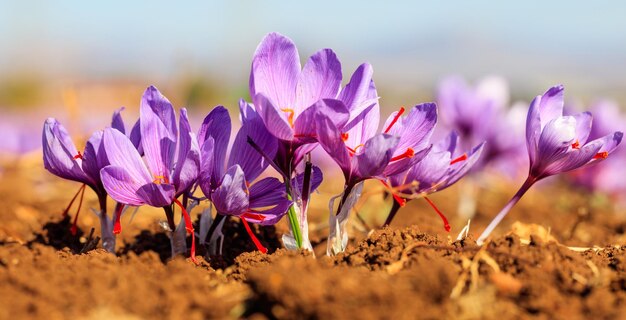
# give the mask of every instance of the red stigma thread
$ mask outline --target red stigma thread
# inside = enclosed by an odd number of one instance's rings
[[[121,226],[121,216],[124,205],[120,203],[119,202],[116,206],[115,215],[115,219],[113,231],[114,234],[120,234],[122,229]]]
[[[82,161],[83,157],[83,156],[80,151],[77,152],[79,153],[72,158],[75,159],[81,159]]]
[[[241,215],[241,217],[248,219],[252,219],[260,221],[264,221],[266,218],[264,215],[256,213],[251,212],[247,212]]]
[[[349,134],[347,133],[341,133],[341,140],[345,142],[349,139]]]
[[[400,206],[400,207],[404,207],[405,206],[407,201],[396,193],[395,191],[391,190],[391,193],[394,199]],[[391,189],[388,184],[384,181],[383,180],[379,180],[383,185],[389,189]]]
[[[67,217],[68,216],[68,212],[74,202],[83,188],[85,187],[84,183],[78,190],[66,208],[63,212],[62,215],[63,217]]]
[[[354,156],[357,153],[358,149],[364,146],[363,144],[360,144],[358,145],[353,149],[347,146],[345,147],[348,149],[349,153],[350,156]]]
[[[464,161],[468,159],[468,157],[466,153],[464,153],[464,154],[457,158],[453,159],[450,163],[450,165],[452,165],[459,162]]]
[[[77,229],[78,231],[77,225],[77,221],[82,205],[85,190],[86,186],[84,183],[80,190],[80,196],[78,208],[75,215],[72,225],[70,228],[70,232],[74,237],[77,233]]]
[[[601,159],[606,159],[608,157],[609,153],[605,151],[604,152],[600,152],[596,154],[593,158],[594,160]]]
[[[402,115],[404,113],[405,109],[404,107],[401,107],[394,117],[390,124],[389,125],[385,130],[383,133],[388,133],[393,126],[398,120]]]
[[[174,203],[175,203],[181,208],[184,221],[185,221],[185,225],[186,231],[190,233],[192,237],[191,242],[191,248],[190,257],[192,261],[193,262],[197,265],[199,264],[195,257],[195,235],[193,225],[190,217],[186,209],[185,208],[178,199],[174,199]]]
[[[265,254],[268,250],[264,247],[256,237],[252,231],[248,223],[244,217],[243,218],[243,214],[240,218],[241,219],[244,226],[251,239],[259,251]]]
[[[415,154],[413,149],[409,147],[403,154],[397,156],[390,159],[390,163],[391,162],[399,160],[406,158],[412,158]]]
[[[450,232],[451,228],[447,219],[435,205],[428,197],[424,197],[424,198],[436,212],[439,215],[443,222],[445,230],[448,232]]]
[[[575,140],[577,141],[575,142],[570,146],[574,149],[580,149],[580,145],[579,140]]]

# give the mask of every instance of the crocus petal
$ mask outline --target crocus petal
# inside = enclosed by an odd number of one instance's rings
[[[285,198],[283,198],[274,203],[272,207],[261,210],[250,212],[253,213],[245,218],[250,222],[262,225],[273,225],[280,221],[287,212],[289,208],[293,202]],[[258,217],[254,214],[260,215]]]
[[[623,133],[618,131],[613,133],[612,133],[600,138],[596,139],[602,142],[602,146],[600,150],[602,152],[606,152],[610,154],[614,151],[621,142],[623,137]]]
[[[353,147],[363,143],[368,140],[376,134],[378,129],[380,118],[380,108],[378,102],[378,96],[374,82],[370,79],[368,84],[362,81],[366,79],[359,79],[358,86],[363,86],[363,88],[356,91],[365,90],[365,94],[357,96],[359,100],[346,101],[340,96],[349,109],[351,114],[350,119],[346,125],[342,130],[348,134],[346,145]],[[347,88],[351,85],[352,81],[358,79],[351,79],[351,82],[345,87]]]
[[[563,115],[564,95],[564,89],[563,85],[557,85],[547,90],[541,97],[539,109],[539,114],[541,122],[541,127],[542,129],[552,120]]]
[[[278,141],[266,128],[261,118],[256,114],[250,110],[248,110],[244,121],[234,140],[230,156],[228,162],[228,167],[238,164],[245,174],[248,181],[254,181],[269,165],[265,158],[247,142],[249,138],[264,151],[269,158],[273,159],[277,151],[278,145]]]
[[[430,152],[427,156],[411,168],[407,175],[405,183],[406,184],[417,182],[417,185],[414,191],[416,193],[428,192],[430,190],[437,187],[437,185],[443,181],[447,173],[450,166],[451,154],[447,151]]]
[[[286,191],[284,183],[273,177],[269,177],[260,180],[252,185],[249,189],[249,206],[251,209],[255,209],[272,206],[278,202],[286,199]]]
[[[99,151],[104,151],[104,149],[101,145],[103,136],[103,131],[100,130],[93,133],[89,140],[87,141],[83,155],[82,168],[85,173],[90,176],[92,180],[98,183],[101,181],[100,176],[100,170],[109,164],[106,155]]]
[[[78,155],[78,152],[65,128],[53,118],[50,118],[45,121],[42,135],[43,155],[44,167],[50,172],[62,178],[89,184],[94,186],[94,181],[86,174],[82,171],[81,164],[82,160],[74,158]]]
[[[390,162],[384,170],[383,173],[384,176],[391,176],[396,175],[407,170],[422,160],[426,156],[431,152],[432,145],[425,148],[417,151],[412,155],[414,156],[404,158],[394,161]],[[392,157],[395,157],[395,154],[399,154],[397,147]]]
[[[177,195],[182,193],[190,189],[192,185],[197,179],[200,170],[199,165],[200,167],[200,152],[196,137],[192,131],[189,122],[186,109],[184,108],[180,110],[180,117],[179,121],[180,131],[178,157],[175,170],[173,176],[173,181]]]
[[[566,116],[564,117],[559,117],[550,121],[544,128],[539,139],[537,154],[537,162],[532,165],[531,173],[535,176],[540,176],[544,169],[551,163],[564,156],[570,148],[576,137],[576,119],[570,116]]]
[[[316,118],[316,123],[317,135],[319,143],[340,167],[346,178],[349,177],[351,170],[351,158],[341,137],[341,133],[329,118],[323,115],[318,115]]]
[[[150,170],[154,176],[163,179],[169,180],[176,150],[177,130],[174,111],[172,106],[166,98],[160,94],[157,89],[153,87],[149,87],[144,94],[140,108],[140,127],[142,139],[142,145],[146,162]]]
[[[111,127],[116,129],[125,134],[125,125],[121,116],[121,112],[126,108],[122,107],[121,107],[114,112],[112,118]]]
[[[296,89],[299,75],[301,70],[299,57],[297,49],[294,43],[288,38],[277,33],[269,33],[262,41],[257,48],[253,58],[251,74],[250,75],[250,95],[254,98],[258,93],[262,93],[280,108],[294,108]],[[260,102],[254,100],[255,105]]]
[[[101,179],[104,187],[107,192],[114,200],[127,205],[136,206],[140,206],[147,203],[143,198],[137,195],[137,191],[141,188],[143,184],[134,179],[124,168],[112,165],[103,168],[100,172]]]
[[[363,151],[359,154],[355,155],[356,161],[357,176],[350,177],[356,182],[381,175],[391,159],[399,141],[398,137],[393,136],[386,134],[379,134],[368,140],[363,147]]]
[[[263,94],[257,94],[254,98],[255,106],[259,115],[263,120],[269,132],[271,132],[275,137],[283,140],[290,141],[294,139],[294,132],[287,118],[286,111],[281,111]]]
[[[200,152],[200,170],[198,178],[198,184],[206,197],[209,198],[211,197],[212,189],[217,187],[217,183],[213,184],[212,180],[218,180],[219,178],[214,178],[213,175],[214,166],[213,162],[215,161],[214,150],[214,145],[215,145],[213,137],[209,137],[202,145]]]
[[[468,173],[474,166],[478,161],[483,151],[484,147],[486,143],[483,142],[471,150],[466,160],[457,164],[451,165],[452,171],[448,174],[448,178],[446,182],[437,189],[442,190],[455,183]]]
[[[310,180],[310,192],[314,192],[321,184],[323,180],[323,173],[319,167],[313,165],[312,168]],[[291,181],[293,189],[294,187],[300,195],[302,191],[304,180],[304,172],[297,174]]]
[[[155,207],[163,207],[171,205],[175,196],[175,187],[171,184],[164,184],[150,183],[140,187],[137,191],[137,195],[145,201],[149,205]]]
[[[391,127],[389,134],[399,136],[400,140],[394,157],[404,152],[408,148],[413,148],[416,152],[425,148],[430,144],[430,139],[437,121],[437,109],[435,103],[423,103],[412,108],[407,117],[403,118],[395,125]],[[391,124],[386,124],[384,128],[386,128]]]
[[[295,136],[302,140],[309,142],[315,142],[315,136],[316,132],[315,125],[315,120],[316,114],[320,113],[326,115],[334,124],[338,128],[342,128],[347,122],[349,118],[349,112],[342,101],[333,99],[323,99],[316,102],[301,113],[296,119],[294,125]]]
[[[139,154],[143,156],[144,152],[143,153],[143,148],[141,145],[141,135],[140,120],[137,120],[133,126],[130,133],[129,137],[132,143],[137,149],[139,153]]]
[[[442,139],[435,144],[433,145],[432,152],[436,152],[447,151],[453,156],[455,155],[455,151],[459,143],[459,137],[457,132],[455,131],[451,131],[446,137]]]
[[[591,113],[587,112],[583,112],[578,114],[573,115],[576,121],[576,126],[575,130],[576,134],[576,138],[581,146],[586,143],[592,128],[592,117]]]
[[[220,186],[212,193],[211,200],[220,214],[231,215],[238,215],[244,212],[248,209],[249,202],[248,189],[246,185],[246,181],[243,170],[237,165],[228,168],[222,180]]]
[[[343,101],[347,108],[352,112],[360,107],[363,102],[367,100],[370,94],[370,86],[372,82],[373,69],[370,64],[364,63],[357,68],[351,77],[350,81],[340,93],[338,98]],[[356,117],[356,114],[352,115]]]
[[[537,154],[539,138],[541,134],[541,129],[542,129],[539,110],[540,106],[541,96],[537,96],[531,103],[529,109],[526,122],[526,140],[529,157],[531,166],[537,162]]]
[[[225,168],[225,162],[228,144],[230,139],[231,127],[231,119],[227,109],[222,106],[217,106],[205,117],[199,131],[198,137],[201,147],[211,136],[214,141],[213,152],[214,159],[212,163],[214,167],[214,172],[211,173],[212,184],[217,185],[219,179],[223,176]]]
[[[331,98],[332,99],[336,98],[341,86],[342,76],[341,65],[334,52],[330,49],[322,49],[309,58],[300,74],[297,86],[296,102],[294,106],[295,115],[299,115],[302,111],[321,99]]]
[[[137,184],[142,185],[152,182],[155,178],[151,175],[139,154],[128,138],[118,130],[110,128],[106,128],[104,131],[102,143],[104,146],[108,160],[110,164],[119,167],[124,168],[126,172]]]

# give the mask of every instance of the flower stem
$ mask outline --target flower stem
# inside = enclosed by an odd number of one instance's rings
[[[390,225],[393,219],[397,213],[400,208],[401,208],[401,204],[398,202],[394,200],[392,206],[385,222],[383,225],[383,227]]]
[[[510,210],[521,198],[537,180],[535,177],[529,176],[521,187],[513,197],[509,201],[505,206],[496,216],[490,223],[487,227],[479,237],[477,241],[477,245],[482,245],[486,239],[490,236],[491,233],[503,219],[507,215]]]

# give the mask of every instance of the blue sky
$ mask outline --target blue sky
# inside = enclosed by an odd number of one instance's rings
[[[303,57],[320,48],[331,47],[337,52],[344,66],[344,73],[350,72],[362,61],[373,63],[378,78],[399,86],[432,86],[436,80],[447,74],[458,73],[471,78],[497,73],[507,76],[527,91],[557,82],[568,82],[581,87],[624,89],[626,84],[623,76],[626,56],[626,2],[528,1],[521,3],[486,1],[391,2],[343,1],[222,1],[185,1],[174,4],[170,1],[30,1],[0,1],[0,75],[28,72],[63,78],[100,78],[128,76],[163,79],[185,72],[208,74],[236,84],[246,80],[251,56],[257,44],[267,32],[277,31],[289,36],[296,42]]]

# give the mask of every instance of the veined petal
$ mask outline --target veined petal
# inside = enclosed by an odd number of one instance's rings
[[[254,99],[256,109],[259,115],[263,120],[268,131],[273,134],[276,138],[288,141],[294,140],[294,132],[288,120],[288,116],[286,114],[294,111],[281,111],[263,94],[257,94]]]
[[[239,215],[247,210],[249,206],[249,202],[248,189],[246,185],[246,181],[243,170],[237,164],[227,169],[219,187],[215,189],[211,196],[211,200],[219,213],[227,215]]]
[[[400,159],[395,161],[391,161],[383,171],[383,176],[387,177],[396,175],[407,170],[422,160],[426,156],[431,152],[432,145],[423,149],[415,151],[414,152],[413,156]],[[392,158],[396,156],[396,154],[402,154],[398,151],[397,147]]]
[[[437,119],[437,109],[435,103],[423,103],[412,108],[407,117],[403,118],[395,125],[391,127],[389,134],[399,136],[400,140],[394,156],[400,154],[409,147],[417,151],[426,148],[430,143],[430,138],[432,135]],[[388,123],[385,128],[389,125]]]
[[[278,148],[278,141],[266,128],[261,118],[252,110],[248,110],[244,121],[234,140],[227,167],[231,167],[236,164],[240,166],[249,182],[254,181],[269,165],[265,158],[248,143],[248,137],[266,153],[269,158],[274,158]],[[245,117],[242,114],[242,119]]]
[[[359,108],[362,103],[367,100],[370,95],[370,88],[372,81],[373,70],[370,64],[364,63],[357,68],[351,77],[350,81],[340,93],[338,98],[343,101],[346,106],[351,112]]]
[[[140,120],[138,119],[133,126],[130,133],[129,138],[134,146],[138,150],[139,154],[143,156],[144,152],[143,153],[143,148],[141,145],[141,135]]]
[[[602,152],[606,152],[610,154],[614,151],[621,142],[623,137],[623,133],[618,131],[594,140],[594,141],[598,140],[602,142],[602,146],[600,150]]]
[[[122,107],[114,111],[112,118],[111,127],[116,129],[125,134],[126,134],[125,129],[125,125],[121,116],[121,112],[126,108]]]
[[[84,173],[81,164],[82,160],[74,158],[79,154],[66,130],[56,119],[48,118],[44,124],[42,136],[43,154],[44,167],[50,172],[62,178],[89,184],[94,186],[94,181],[91,180],[88,175]]]
[[[122,167],[110,165],[101,169],[100,173],[103,185],[108,194],[116,201],[127,205],[136,206],[140,206],[147,203],[143,198],[137,195],[137,191],[142,187],[144,183],[136,180]]]
[[[313,165],[312,168],[310,182],[310,192],[315,191],[321,184],[323,180],[323,173],[319,167]],[[298,194],[302,194],[302,190],[304,181],[304,173],[298,173],[291,181],[293,189],[294,187],[298,192]]]
[[[151,86],[145,91],[140,108],[140,127],[142,139],[142,145],[146,162],[152,174],[156,177],[169,180],[171,176],[176,149],[177,131],[174,111],[172,106],[166,98],[160,94],[157,89]]]
[[[563,85],[557,85],[547,90],[541,97],[540,104],[538,109],[541,122],[541,125],[542,131],[548,123],[552,120],[562,116],[563,115],[564,95],[564,89]]]
[[[547,164],[542,175],[537,178],[542,178],[564,172],[570,171],[589,163],[598,152],[602,146],[602,141],[595,140],[585,145],[579,149],[572,149],[563,156]]]
[[[439,186],[438,190],[442,190],[455,183],[469,172],[477,162],[479,160],[485,145],[485,141],[474,148],[469,152],[468,157],[465,161],[455,164],[451,165],[451,170],[448,174],[447,181],[443,185]]]
[[[363,151],[360,153],[355,155],[356,163],[356,175],[350,178],[354,180],[360,181],[381,175],[390,161],[399,141],[398,137],[393,136],[386,134],[379,134],[368,140],[363,147]]]
[[[106,155],[102,146],[103,131],[100,130],[93,133],[89,140],[87,141],[83,155],[82,168],[85,173],[94,181],[98,184],[101,181],[100,176],[100,170],[109,164]]]
[[[537,156],[539,137],[540,137],[542,128],[539,109],[540,107],[541,96],[538,96],[531,102],[527,116],[526,125],[526,140],[530,163],[531,166],[538,161]]]
[[[347,122],[349,118],[349,112],[342,101],[334,99],[323,99],[317,101],[312,105],[304,110],[296,119],[294,125],[295,136],[306,142],[315,142],[316,129],[315,128],[315,118],[318,113],[326,115],[334,124],[338,128],[342,128]]]
[[[300,74],[297,86],[296,102],[293,107],[296,115],[298,115],[307,108],[321,99],[335,99],[339,92],[341,85],[342,78],[341,65],[334,52],[330,49],[322,49],[309,58]]]
[[[227,109],[222,106],[216,106],[205,118],[198,133],[199,144],[202,149],[204,144],[209,138],[213,138],[212,156],[214,158],[211,163],[214,167],[210,172],[211,182],[215,187],[218,183],[220,179],[224,175],[226,154],[231,132],[231,119]]]
[[[262,225],[273,225],[277,223],[287,212],[289,208],[293,202],[285,198],[283,198],[274,203],[272,207],[261,210],[254,210],[248,215],[246,215],[246,219],[250,222]]]
[[[576,121],[574,117],[568,116],[563,117],[559,117],[548,122],[544,128],[539,139],[537,153],[537,162],[533,163],[531,167],[531,174],[536,177],[541,176],[548,165],[566,155],[567,151],[571,149],[576,137]]]
[[[178,158],[177,160],[173,177],[173,182],[176,189],[176,193],[179,194],[190,189],[192,185],[196,182],[200,169],[200,152],[196,137],[192,131],[189,123],[186,109],[182,108],[180,111],[180,116],[179,120],[180,132]]]
[[[109,163],[112,165],[123,168],[133,181],[138,184],[141,185],[152,182],[155,178],[151,175],[139,154],[128,138],[118,130],[110,128],[106,128],[104,131],[102,143],[104,146]]]
[[[172,204],[173,200],[175,196],[175,187],[171,184],[167,184],[149,183],[142,186],[137,190],[137,195],[145,201],[149,205],[155,207],[164,207]]]
[[[447,136],[434,144],[431,152],[435,152],[448,151],[452,156],[456,156],[455,151],[459,143],[459,137],[457,131],[451,131]]]
[[[450,151],[439,151],[435,152],[431,152],[423,159],[411,168],[407,175],[405,184],[416,182],[417,184],[416,188],[411,191],[417,194],[424,192],[428,192],[432,189],[436,188],[438,184],[443,181],[450,167],[451,155]]]
[[[573,115],[576,121],[576,138],[581,146],[586,143],[592,128],[592,116],[590,112],[584,112]]]
[[[262,93],[272,101],[280,108],[294,108],[296,88],[301,70],[299,57],[297,49],[295,45],[289,38],[277,33],[269,33],[262,41],[257,48],[253,58],[251,74],[250,75],[250,96],[254,98],[257,94]],[[258,104],[256,100],[253,101]]]
[[[273,177],[269,177],[260,180],[252,185],[249,189],[249,207],[252,209],[257,209],[272,206],[282,200],[287,199],[285,185],[279,180]]]
[[[200,152],[200,170],[198,178],[198,184],[206,197],[211,198],[212,190],[217,187],[217,181],[214,185],[212,181],[221,179],[221,177],[214,178],[213,174],[215,157],[214,154],[214,145],[215,145],[213,137],[209,137],[202,145]]]
[[[341,133],[329,118],[323,115],[318,115],[316,118],[316,123],[317,135],[319,143],[340,167],[346,178],[348,178],[352,169],[351,158],[341,137]]]

